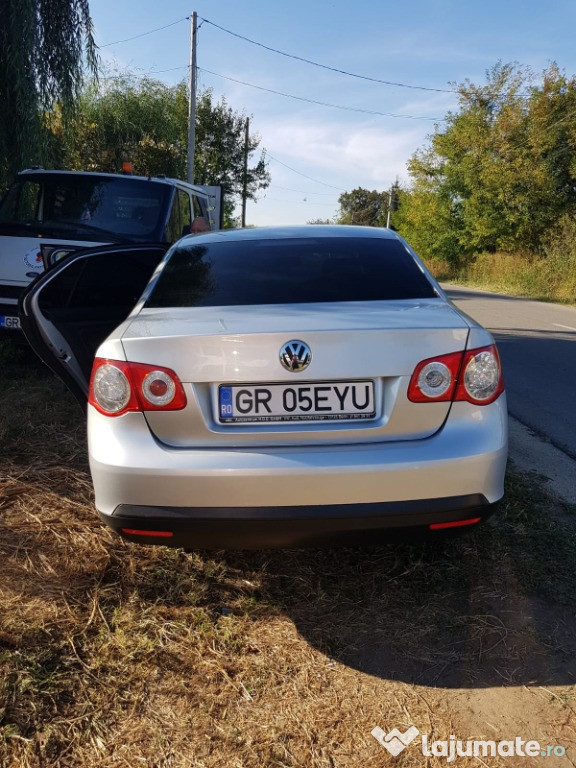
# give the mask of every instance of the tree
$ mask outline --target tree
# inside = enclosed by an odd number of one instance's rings
[[[456,266],[463,259],[484,251],[540,251],[545,234],[559,217],[574,210],[576,203],[576,79],[567,79],[554,64],[544,72],[541,85],[537,85],[531,72],[515,65],[498,64],[487,73],[487,83],[477,86],[468,81],[458,86],[459,110],[448,114],[442,129],[438,128],[425,148],[415,154],[408,165],[413,185],[403,199],[403,207],[397,218],[402,233],[414,243],[421,242],[423,256],[446,259]]]
[[[398,193],[399,209],[392,215],[393,227],[405,237],[418,254],[430,259],[445,261],[457,267],[461,257],[459,241],[459,217],[453,206],[452,200],[447,196],[439,194],[432,185],[419,184],[412,190],[400,189]]]
[[[72,169],[118,172],[123,161],[132,161],[136,173],[144,175],[164,175],[186,179],[188,120],[188,95],[185,82],[171,87],[150,78],[136,78],[127,73],[105,81],[105,85],[91,83],[82,94],[72,128],[67,135],[62,132],[59,113],[53,113],[52,133],[61,136],[61,164]],[[224,221],[230,226],[233,222],[234,206],[243,189],[245,139],[244,135],[245,115],[233,111],[223,99],[215,103],[211,91],[205,91],[198,96],[196,116],[196,157],[194,179],[197,184],[221,184],[224,192]],[[271,183],[263,152],[256,161],[248,164],[247,193],[249,199],[255,199],[257,190],[266,188]],[[249,159],[259,147],[260,137],[252,133],[249,142]]]
[[[44,129],[43,114],[58,102],[65,114],[70,114],[83,81],[84,57],[93,72],[96,73],[96,58],[88,0],[0,0],[0,118],[0,185],[4,186],[11,176],[22,167],[43,161],[49,149],[43,140],[47,134]]]
[[[224,96],[215,104],[212,90],[205,90],[198,98],[196,108],[196,152],[194,177],[196,182],[202,184],[219,184],[223,186],[225,203],[225,215],[230,221],[233,211],[233,200],[239,198],[243,191],[244,183],[245,141],[245,130],[246,116],[233,110],[226,102]],[[257,191],[268,187],[271,180],[266,164],[265,153],[263,152],[252,167],[249,162],[246,175],[246,190],[248,199],[255,200]],[[261,139],[258,134],[251,133],[248,142],[248,159],[258,150]]]
[[[54,114],[53,131],[62,136],[61,164],[71,169],[100,171],[118,173],[124,161],[131,161],[136,173],[143,175],[163,175],[186,178],[186,153],[188,110],[188,99],[185,83],[171,87],[150,78],[137,78],[125,73],[103,80],[103,86],[94,81],[88,84],[81,95],[76,113],[66,134],[59,130],[59,113]]]
[[[349,192],[343,193],[339,198],[340,210],[337,223],[367,226],[386,226],[389,192],[379,192],[375,190],[370,191],[362,188],[357,188]]]

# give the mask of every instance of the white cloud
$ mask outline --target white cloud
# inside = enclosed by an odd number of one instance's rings
[[[301,223],[317,218],[331,218],[337,213],[339,192],[359,187],[386,190],[398,176],[401,182],[407,182],[406,162],[415,150],[422,145],[431,125],[419,123],[406,129],[404,124],[396,130],[372,120],[361,125],[308,120],[302,115],[288,119],[277,117],[265,121],[259,125],[263,145],[274,158],[311,178],[304,178],[276,162],[270,161],[272,184],[260,198],[258,204],[249,203],[248,221],[257,225]]]
[[[274,156],[297,169],[305,167],[307,174],[346,189],[362,186],[388,187],[396,177],[406,178],[406,162],[411,155],[424,141],[429,126],[423,130],[420,123],[417,128],[395,131],[374,125],[354,126],[343,123],[316,123],[299,119],[289,121],[269,121],[261,127],[262,145]]]

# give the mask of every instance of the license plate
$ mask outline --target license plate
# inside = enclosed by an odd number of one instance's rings
[[[20,322],[19,317],[0,315],[0,328],[4,328],[14,330],[20,330]]]
[[[344,381],[342,382],[322,382],[287,384],[220,385],[218,393],[218,411],[220,423],[227,423],[358,420],[375,418],[374,381]]]

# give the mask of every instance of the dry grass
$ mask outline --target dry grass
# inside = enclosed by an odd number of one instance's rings
[[[28,362],[5,358],[0,410],[0,761],[2,768],[70,768],[80,766],[174,768],[335,768],[444,765],[442,758],[425,759],[415,746],[392,759],[369,734],[374,726],[408,728],[412,723],[433,738],[446,738],[463,724],[459,713],[451,712],[441,689],[528,684],[528,676],[546,678],[535,665],[541,654],[555,654],[560,641],[547,622],[525,617],[518,607],[518,592],[538,595],[545,585],[557,587],[547,568],[533,576],[532,507],[523,506],[522,491],[512,487],[513,501],[501,519],[471,537],[443,544],[312,551],[186,553],[180,550],[125,544],[99,523],[93,511],[80,411],[56,380]],[[547,682],[567,692],[546,704],[551,717],[568,723],[575,689],[560,674]],[[568,546],[560,564],[563,583],[575,553]],[[571,592],[556,590],[573,613]],[[459,759],[458,766],[478,765],[477,760]],[[515,536],[514,544],[501,540],[506,532]],[[557,531],[547,528],[552,547]]]

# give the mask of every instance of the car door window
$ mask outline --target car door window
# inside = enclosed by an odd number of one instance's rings
[[[193,195],[192,198],[192,202],[193,208],[194,218],[205,217],[207,213],[203,209],[200,201],[197,196]]]
[[[207,211],[207,207],[205,202],[196,196],[192,196],[193,208],[194,215],[191,229],[192,233],[202,233],[210,230],[210,226],[209,217]]]
[[[166,250],[164,245],[136,245],[116,248],[109,246],[81,251],[54,266],[29,287],[23,297],[22,327],[33,349],[68,385],[81,403],[85,404],[91,367],[97,347],[132,310]],[[68,348],[69,356],[60,357],[58,351],[63,339]],[[80,381],[69,373],[71,369],[81,371],[84,381]]]
[[[0,222],[29,222],[34,221],[37,217],[38,207],[40,196],[40,186],[38,183],[30,182],[27,184],[13,188],[8,194],[0,212]]]
[[[173,201],[169,219],[166,228],[166,240],[171,243],[173,243],[181,237],[182,228],[180,223],[179,200],[178,194],[174,194]]]
[[[183,190],[179,190],[178,194],[179,198],[181,227],[180,234],[183,236],[191,232],[192,215],[191,214],[191,200],[189,194]]]

